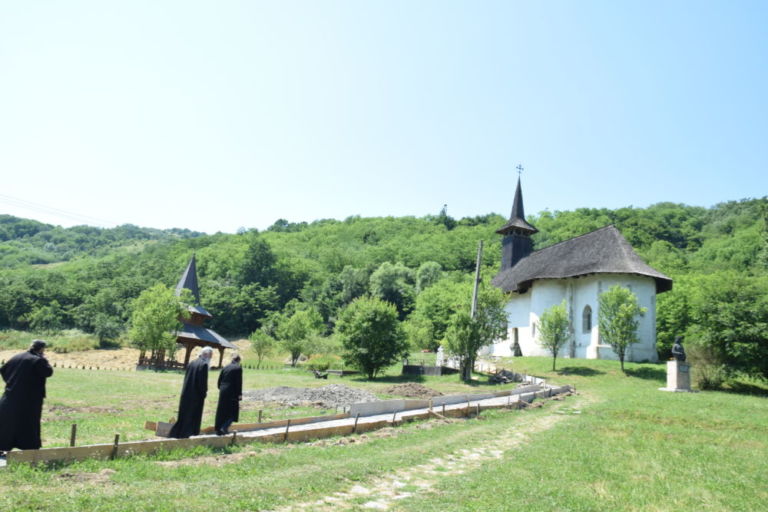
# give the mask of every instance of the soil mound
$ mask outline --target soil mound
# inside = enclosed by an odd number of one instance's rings
[[[337,384],[333,384],[317,388],[297,388],[284,386],[254,390],[248,390],[243,393],[243,401],[275,402],[289,407],[310,405],[325,408],[332,408],[348,406],[355,403],[375,401],[379,400],[376,396],[366,391]]]
[[[385,389],[384,393],[392,395],[408,397],[409,398],[418,398],[425,399],[437,396],[442,396],[442,393],[418,383],[409,382],[395,385]]]

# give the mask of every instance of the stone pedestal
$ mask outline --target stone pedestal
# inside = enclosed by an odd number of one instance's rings
[[[660,390],[676,392],[691,392],[690,380],[691,366],[685,362],[681,362],[676,360],[667,361],[667,384],[665,388],[660,388]]]

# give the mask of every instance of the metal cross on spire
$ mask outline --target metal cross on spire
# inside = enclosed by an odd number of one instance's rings
[[[518,176],[519,174],[519,177],[524,169],[525,168],[521,165],[523,164],[517,164],[519,165],[515,168],[518,170]]]

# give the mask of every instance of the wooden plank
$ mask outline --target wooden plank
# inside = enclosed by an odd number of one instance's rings
[[[17,463],[42,463],[56,461],[83,460],[89,458],[107,459],[114,455],[118,458],[138,454],[147,454],[202,445],[221,448],[231,444],[295,442],[352,434],[354,428],[351,424],[290,431],[286,434],[282,432],[248,437],[240,435],[216,436],[202,436],[185,439],[160,439],[120,443],[115,451],[115,444],[88,445],[77,447],[49,448],[37,450],[15,450],[8,453],[7,458],[8,464]],[[441,416],[433,410],[414,414],[404,414],[402,420],[407,421],[427,418],[431,416],[444,417],[462,417],[466,415],[466,408],[446,409]],[[517,409],[524,407],[526,401],[534,399],[534,393],[526,393],[525,397],[517,394],[517,400],[507,404],[481,406],[481,410],[510,407]],[[389,420],[380,420],[375,422],[358,422],[356,432],[366,432],[382,428],[393,423]],[[334,416],[314,417],[291,420],[291,426],[321,421],[347,418],[348,414],[339,414]],[[260,428],[269,428],[269,426],[286,426],[289,420],[282,420],[278,422],[255,424]],[[158,422],[156,427],[170,429],[171,423]],[[562,392],[569,392],[572,388],[565,386]]]
[[[242,432],[286,426],[290,420],[292,426],[301,425],[318,422],[342,419],[349,417],[347,413],[339,413],[339,414],[323,416],[277,420],[269,422],[234,424],[228,429]],[[211,426],[201,429],[201,434],[213,434],[215,431],[215,427]]]
[[[155,431],[157,430],[157,422],[147,421],[145,421],[144,428],[148,430]]]

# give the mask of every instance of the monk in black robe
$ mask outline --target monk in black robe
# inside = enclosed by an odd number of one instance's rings
[[[216,414],[215,425],[217,435],[224,435],[228,433],[228,428],[235,422],[239,420],[239,402],[242,398],[242,369],[240,365],[240,355],[234,355],[230,364],[223,368],[218,378],[219,398]]]
[[[0,373],[6,384],[5,391],[0,400],[0,452],[6,452],[15,447],[21,449],[39,449],[41,445],[40,425],[43,401],[46,395],[45,382],[53,373],[53,369],[43,355],[46,343],[40,340],[34,340],[28,351],[14,356],[0,368]]]
[[[184,378],[180,400],[177,421],[170,430],[169,437],[178,438],[187,438],[191,436],[199,435],[201,426],[204,403],[207,394],[208,376],[208,368],[212,355],[212,348],[204,347],[197,359],[188,365]]]

